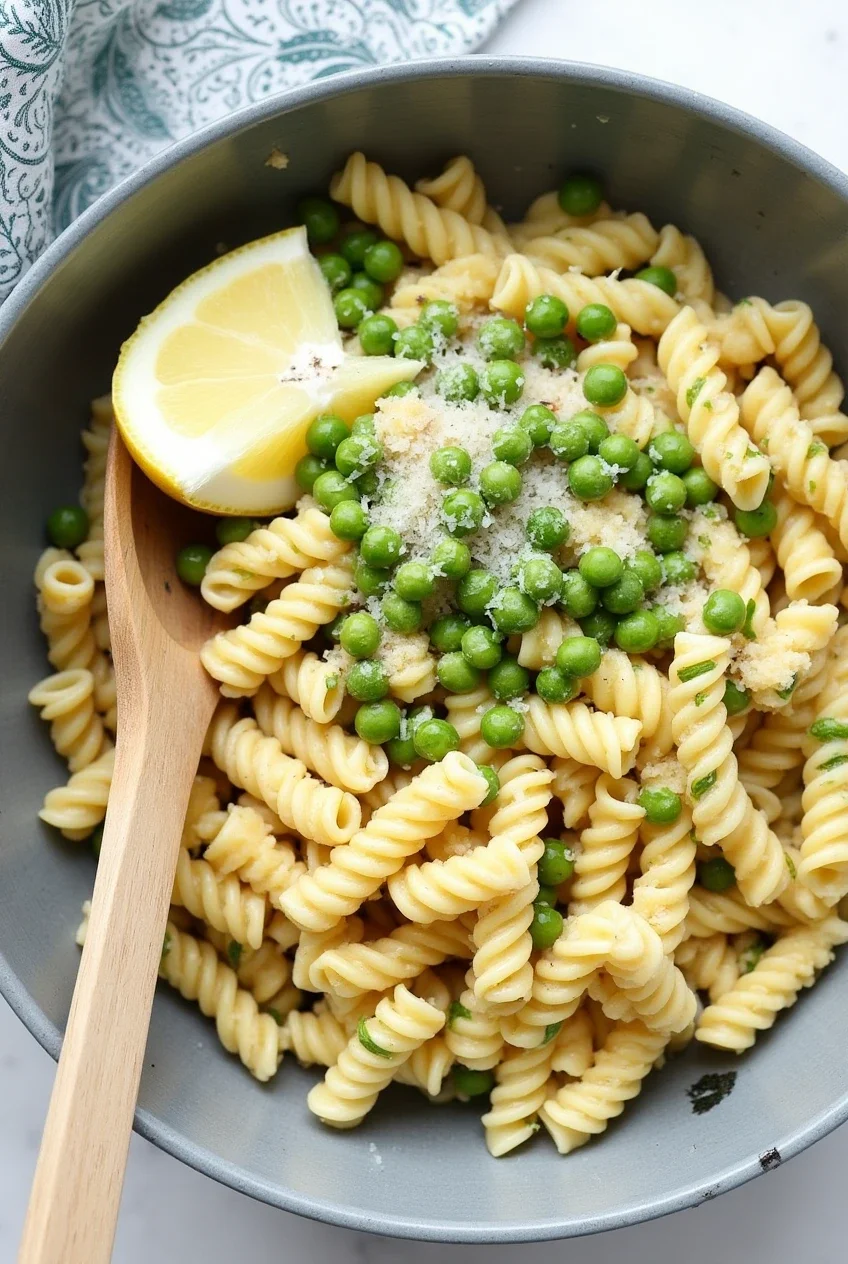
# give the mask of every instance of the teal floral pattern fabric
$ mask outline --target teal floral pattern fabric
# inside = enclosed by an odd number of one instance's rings
[[[213,120],[287,88],[342,71],[420,57],[440,57],[474,51],[517,0],[0,0],[0,301],[11,290],[47,243],[114,183],[170,143]]]

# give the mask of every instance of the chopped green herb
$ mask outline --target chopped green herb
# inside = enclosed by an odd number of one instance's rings
[[[807,450],[806,457],[808,460],[820,454],[826,454],[828,450],[826,445],[820,441],[813,441],[809,446]]]
[[[392,1052],[381,1047],[372,1039],[368,1031],[366,1020],[363,1016],[359,1021],[357,1027],[357,1032],[358,1038],[361,1044],[366,1050],[372,1054],[386,1059],[390,1059],[394,1056]]]
[[[753,618],[756,612],[756,601],[752,598],[747,602],[746,609],[746,616],[742,631],[744,637],[749,640],[757,640],[756,634],[753,628]]]
[[[848,754],[834,755],[820,765],[820,771],[829,771],[848,762]]]
[[[736,307],[752,306],[752,302],[750,298],[742,298],[736,303]]]
[[[700,707],[707,699],[708,693],[703,691],[699,691],[695,696],[695,706]]]
[[[275,1008],[271,1006],[267,1006],[264,1011],[272,1017],[278,1026],[282,1026],[284,1022],[284,1019],[281,1013]]]
[[[761,453],[759,449],[749,446],[746,451],[745,459],[750,459],[755,457],[759,457]]]
[[[784,854],[785,862],[791,878],[794,882],[797,876],[797,870],[794,862],[789,853],[785,851]]]
[[[226,955],[233,969],[238,968],[243,951],[242,943],[232,940],[227,945]]]
[[[698,542],[701,547],[705,549],[709,548],[711,543],[710,538],[706,535],[700,535],[698,538]]]
[[[809,494],[811,495],[815,494],[817,484],[815,480],[811,480],[808,485]]]
[[[678,673],[678,678],[681,683],[687,683],[694,679],[715,669],[716,665],[715,660],[706,660],[682,669]]]
[[[233,574],[247,582],[249,582],[256,578],[255,573],[247,569],[239,567],[233,567],[232,570]]]
[[[553,1023],[546,1026],[543,1040],[540,1044],[545,1045],[556,1037],[563,1025],[562,1021]]]
[[[713,404],[711,400],[706,400],[703,405],[704,409],[707,411],[713,411]]]
[[[166,931],[163,942],[163,945],[160,960],[160,964],[165,958],[171,949],[172,939],[170,932]]]
[[[453,1001],[450,1005],[448,1012],[447,1024],[448,1028],[452,1028],[455,1021],[459,1018],[468,1019],[472,1019],[472,1012],[458,1001]]]
[[[777,691],[779,697],[784,700],[789,698],[795,689],[798,682],[798,674],[796,673],[792,678],[790,684],[783,689]]]
[[[759,938],[754,942],[740,955],[739,963],[742,974],[750,973],[756,966],[759,962],[766,948],[766,942]]]
[[[328,692],[337,687],[339,680],[338,674],[334,673],[325,676],[325,690]]]
[[[692,799],[699,800],[710,790],[714,787],[717,781],[717,770],[714,770],[694,782],[691,788]]]
[[[703,377],[698,377],[686,391],[686,403],[691,408],[704,385],[707,380]]]
[[[822,717],[814,722],[809,729],[810,736],[821,742],[848,739],[848,723],[829,717]]]

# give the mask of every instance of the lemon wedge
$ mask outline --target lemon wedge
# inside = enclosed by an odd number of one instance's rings
[[[305,450],[305,431],[320,412],[333,411],[348,421],[372,408],[375,400],[396,383],[414,378],[423,366],[419,362],[388,357],[356,357],[344,352],[328,286],[308,248],[305,229],[293,228],[247,244],[214,261],[184,281],[146,318],[123,346],[112,382],[116,421],[131,453],[150,478],[172,496],[196,508],[224,514],[272,514],[291,506],[299,494],[293,469]]]

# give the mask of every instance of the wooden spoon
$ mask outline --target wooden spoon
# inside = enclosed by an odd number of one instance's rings
[[[190,512],[161,494],[133,463],[116,430],[109,451],[105,493],[105,576],[116,681],[119,725],[114,772],[88,928],[38,1160],[19,1257],[22,1264],[104,1264],[110,1259],[156,979],[185,812],[204,737],[218,697],[216,684],[203,671],[197,649],[221,624],[221,617],[181,583],[175,572],[175,548],[193,537]]]

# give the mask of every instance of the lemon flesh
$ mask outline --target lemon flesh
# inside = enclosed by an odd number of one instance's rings
[[[217,260],[184,281],[148,316],[123,346],[112,382],[116,422],[131,453],[152,480],[174,497],[194,507],[219,513],[268,515],[292,506],[299,493],[294,477],[294,467],[305,451],[305,429],[319,413],[331,411],[349,421],[372,408],[375,400],[396,383],[414,378],[423,366],[419,362],[389,357],[357,357],[345,355],[328,287],[308,247],[304,228],[294,228],[250,243]]]

